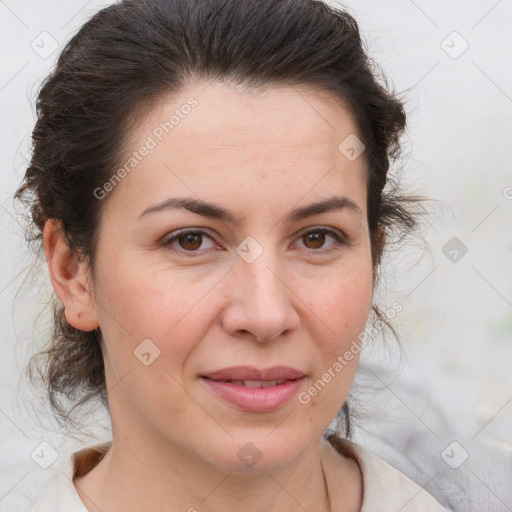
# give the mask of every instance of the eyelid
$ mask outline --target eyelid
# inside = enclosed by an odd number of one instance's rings
[[[319,232],[329,235],[335,239],[337,243],[334,244],[327,249],[317,249],[319,250],[310,249],[309,251],[313,253],[323,254],[327,254],[333,251],[339,250],[341,246],[346,246],[350,245],[349,239],[345,233],[338,229],[331,227],[318,225],[306,228],[298,234],[297,238],[301,238],[311,233],[315,233]]]
[[[318,225],[305,228],[295,235],[295,239],[299,239],[308,234],[319,232],[327,234],[333,237],[338,242],[332,245],[335,246],[328,249],[311,249],[305,248],[308,252],[322,254],[326,254],[339,249],[342,245],[350,245],[349,239],[345,233],[338,229],[326,226]],[[190,257],[195,257],[203,255],[205,250],[188,251],[184,249],[171,248],[170,244],[180,237],[190,233],[205,235],[215,243],[215,238],[212,233],[208,228],[193,227],[180,229],[172,232],[163,237],[161,243],[163,247],[170,247],[171,251],[179,252]]]
[[[163,246],[167,246],[178,238],[187,234],[198,234],[205,235],[214,241],[215,241],[215,237],[209,229],[205,228],[201,228],[185,228],[173,231],[174,232],[169,233],[162,238],[161,243]],[[199,253],[202,251],[187,251],[183,249],[179,249],[178,252],[189,253],[189,254],[194,252]]]
[[[305,235],[311,232],[325,232],[330,234],[337,235],[341,239],[348,242],[348,236],[342,231],[336,228],[330,226],[316,225],[306,228],[299,232],[298,236],[300,237]]]

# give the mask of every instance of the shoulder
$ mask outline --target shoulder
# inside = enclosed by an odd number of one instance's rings
[[[44,490],[33,505],[29,512],[89,512],[80,498],[73,482],[73,477],[82,475],[86,473],[99,462],[110,446],[110,443],[103,443],[80,450],[71,454],[66,461],[55,477]]]
[[[395,512],[399,510],[403,512],[446,512],[445,508],[440,505],[429,493],[398,470],[363,447],[353,442],[336,437],[330,439],[331,444],[343,455],[356,461],[360,467],[363,479],[363,501],[361,512]]]

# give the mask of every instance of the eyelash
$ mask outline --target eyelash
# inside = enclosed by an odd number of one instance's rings
[[[334,246],[338,246],[326,250],[320,249],[305,249],[314,253],[329,254],[334,251],[339,250],[339,246],[345,246],[349,244],[345,236],[340,234],[336,231],[327,228],[317,227],[319,228],[311,229],[302,233],[298,238],[300,239],[312,233],[330,235],[337,243],[331,244]],[[189,234],[196,234],[204,235],[213,240],[213,237],[206,231],[202,229],[185,229],[187,230],[180,231],[169,237],[163,240],[162,245],[170,248],[170,250],[183,253],[187,255],[187,257],[196,257],[201,255],[201,250],[196,250],[192,251],[181,248],[170,247],[172,243],[182,237]],[[196,255],[193,253],[199,253]]]

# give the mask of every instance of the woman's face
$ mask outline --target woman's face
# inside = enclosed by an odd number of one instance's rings
[[[179,95],[165,99],[144,118],[132,134],[120,182],[105,186],[106,196],[97,202],[102,211],[94,286],[94,314],[102,333],[114,437],[154,448],[162,453],[179,453],[224,470],[244,471],[256,464],[265,470],[287,467],[317,442],[344,402],[356,370],[359,350],[357,337],[364,329],[372,300],[372,269],[366,206],[366,178],[356,127],[349,113],[339,101],[301,88],[270,88],[258,93],[244,92],[225,84],[195,84]],[[311,206],[332,199],[332,209]]]

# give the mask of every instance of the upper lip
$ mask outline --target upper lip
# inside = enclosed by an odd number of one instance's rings
[[[202,376],[213,380],[236,380],[241,381],[245,380],[264,381],[283,380],[281,379],[292,380],[304,377],[304,373],[296,369],[285,366],[278,366],[264,369],[260,369],[249,366],[236,366],[222,369],[212,372],[202,374]]]

